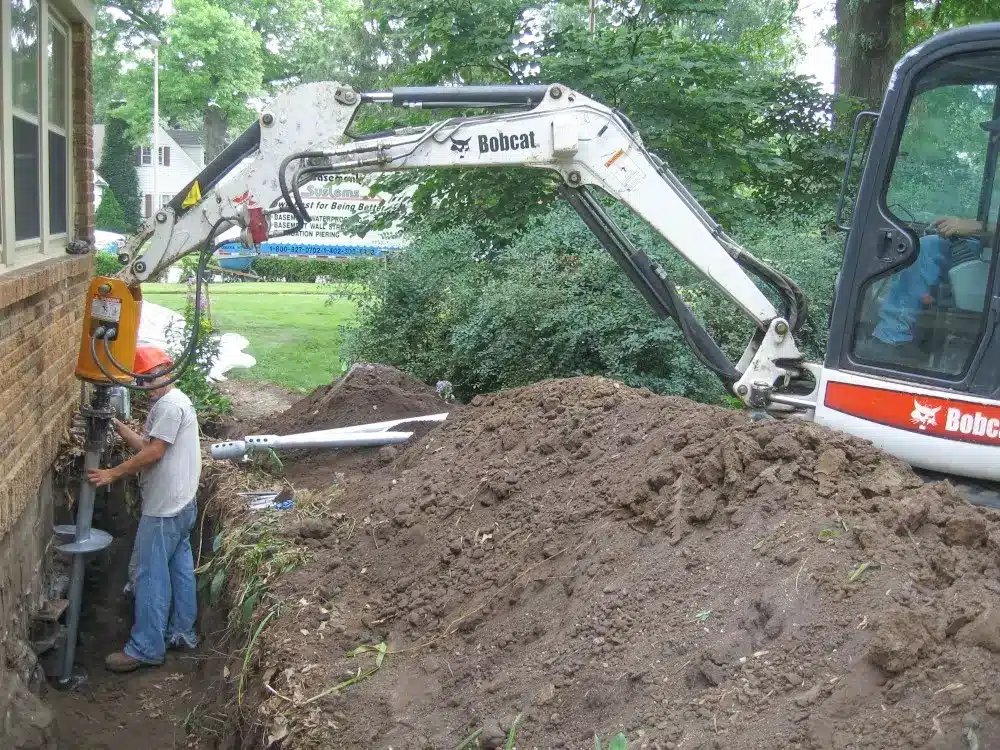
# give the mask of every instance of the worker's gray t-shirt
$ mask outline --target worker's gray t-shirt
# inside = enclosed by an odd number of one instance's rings
[[[142,504],[142,514],[155,517],[174,517],[196,497],[201,469],[201,458],[199,434],[196,414],[190,399],[180,390],[173,388],[154,403],[148,414],[145,424],[145,434],[148,439],[157,438],[165,441],[168,445],[162,459],[141,472],[140,481]]]

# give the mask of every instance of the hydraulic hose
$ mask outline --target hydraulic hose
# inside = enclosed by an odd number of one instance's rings
[[[183,375],[193,358],[200,339],[201,306],[202,292],[204,282],[203,277],[209,261],[219,246],[214,245],[214,239],[220,227],[229,220],[220,219],[212,227],[207,237],[199,259],[196,275],[194,329],[184,350],[176,361],[160,374],[160,377],[177,372],[170,380],[155,386],[142,386],[135,384],[121,384],[130,389],[141,391],[155,390],[176,383]],[[117,361],[112,355],[109,344],[113,330],[98,327],[91,338],[90,347],[92,359],[104,376],[115,383],[122,374],[134,378],[147,378],[147,374],[134,372]],[[120,373],[116,376],[108,372],[98,357],[96,346],[98,338],[103,339],[105,353],[111,363]]]

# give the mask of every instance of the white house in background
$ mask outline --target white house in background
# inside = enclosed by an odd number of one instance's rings
[[[100,205],[103,197],[104,190],[108,187],[108,183],[99,175],[95,169],[93,173],[94,202],[95,208]]]
[[[204,140],[202,131],[188,131],[177,128],[165,128],[161,126],[159,134],[159,171],[158,178],[159,198],[153,197],[153,186],[152,147],[141,147],[136,149],[135,156],[141,200],[142,217],[149,217],[160,207],[166,204],[178,193],[200,172],[204,165]],[[96,124],[94,130],[95,163],[99,165],[104,143],[104,124]]]

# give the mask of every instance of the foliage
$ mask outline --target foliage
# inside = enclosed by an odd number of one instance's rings
[[[129,137],[126,131],[127,126],[116,110],[116,116],[109,118],[106,123],[101,161],[97,169],[98,173],[108,184],[107,192],[111,193],[116,197],[124,215],[125,225],[128,231],[134,231],[141,224],[141,216],[138,177],[135,165],[134,143]]]
[[[117,256],[113,254],[102,252],[96,253],[96,264],[95,275],[108,277],[113,276],[122,270],[123,266],[118,260]]]
[[[552,35],[552,45],[557,51],[541,59],[542,79],[563,81],[611,107],[624,111],[637,127],[646,146],[673,165],[680,178],[718,219],[727,222],[745,212],[809,207],[834,193],[842,167],[842,144],[827,126],[832,104],[813,81],[770,65],[751,63],[745,51],[726,42],[689,38],[667,24],[657,25],[639,19],[606,29],[591,40],[578,25]]]
[[[262,40],[259,34],[224,7],[206,0],[177,0],[163,30],[160,51],[160,114],[167,122],[191,126],[200,125],[205,114],[214,105],[218,107],[219,116],[240,132],[257,116],[251,104],[254,98],[263,94]],[[117,111],[127,121],[132,139],[147,144],[151,130],[152,106],[152,65],[146,56],[106,49],[106,43],[98,41],[103,54],[109,57],[109,68],[118,54],[118,71],[109,70],[110,79],[99,87],[114,90],[114,96],[125,100]]]
[[[600,373],[657,391],[718,403],[723,397],[722,385],[698,363],[675,325],[657,320],[625,277],[571,211],[562,204],[537,221],[510,246],[486,261],[484,248],[469,230],[459,229],[424,235],[402,255],[389,261],[359,306],[357,327],[351,330],[344,350],[348,361],[381,361],[400,367],[426,382],[449,381],[460,398],[555,377]],[[751,250],[799,280],[812,302],[812,318],[800,336],[808,356],[819,358],[825,348],[826,325],[840,253],[839,240],[824,235],[816,217],[794,216],[781,221],[747,221],[735,234],[749,240]],[[664,264],[687,303],[734,360],[740,357],[752,327],[730,302],[669,249],[646,224],[615,208],[615,219],[636,244]]]
[[[199,323],[199,339],[194,355],[185,371],[174,385],[191,399],[201,422],[212,421],[222,415],[231,413],[231,402],[210,382],[209,377],[212,368],[219,355],[220,344],[216,330],[206,309],[207,293],[203,290],[203,308]],[[182,322],[172,321],[165,333],[168,350],[176,360],[185,349],[195,329],[193,293],[187,300]]]
[[[103,193],[101,202],[95,214],[95,227],[99,230],[120,233],[128,233],[130,229],[121,205],[112,190],[108,189]]]
[[[365,280],[379,263],[372,259],[354,259],[343,261],[321,260],[303,260],[288,258],[260,256],[253,259],[251,266],[252,271],[264,280],[275,281],[282,279],[288,282],[312,282],[318,277],[325,277],[332,281],[352,282]]]
[[[625,113],[636,123],[646,145],[673,164],[683,180],[720,220],[728,220],[746,211],[810,208],[834,192],[842,166],[843,142],[828,127],[833,104],[811,80],[791,74],[793,4],[779,0],[746,0],[731,7],[721,3],[675,0],[641,4],[615,0],[598,3],[600,19],[594,38],[586,32],[586,3],[476,0],[461,3],[426,0],[373,0],[365,8],[380,37],[418,59],[396,74],[394,83],[420,84],[561,82]],[[523,169],[443,170],[382,176],[376,188],[397,195],[410,186],[413,198],[383,212],[371,226],[379,229],[400,218],[409,229],[442,230],[459,224],[471,227],[481,241],[496,246],[510,243],[536,217],[545,213],[555,196],[555,181],[549,174]],[[383,118],[373,126],[423,122],[425,113]]]

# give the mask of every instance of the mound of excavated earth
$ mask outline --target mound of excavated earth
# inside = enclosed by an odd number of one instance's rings
[[[282,579],[273,593],[293,603],[261,636],[264,679],[276,693],[257,692],[257,716],[286,735],[281,748],[454,748],[479,729],[475,747],[501,747],[516,716],[518,748],[587,748],[624,730],[633,748],[819,749],[1000,748],[1000,527],[997,514],[968,506],[947,483],[922,484],[909,468],[858,439],[798,421],[751,423],[740,413],[655,395],[600,378],[547,382],[474,401],[376,473],[350,477],[323,522],[311,518],[301,542],[314,548],[312,562]],[[373,652],[344,657],[359,645],[389,644],[380,670],[320,698],[332,685],[375,667]]]
[[[390,366],[377,364],[356,364],[344,375],[328,385],[319,387],[278,415],[259,420],[255,430],[262,433],[284,435],[449,412],[455,415],[461,407],[443,400],[434,389],[406,373]],[[386,446],[380,450],[368,449],[343,449],[335,451],[325,449],[286,451],[281,455],[285,477],[296,486],[321,486],[340,482],[340,475],[347,473],[366,474],[395,460],[402,448],[398,446]],[[416,439],[432,428],[432,423],[412,423],[400,426],[397,430],[413,432]]]

